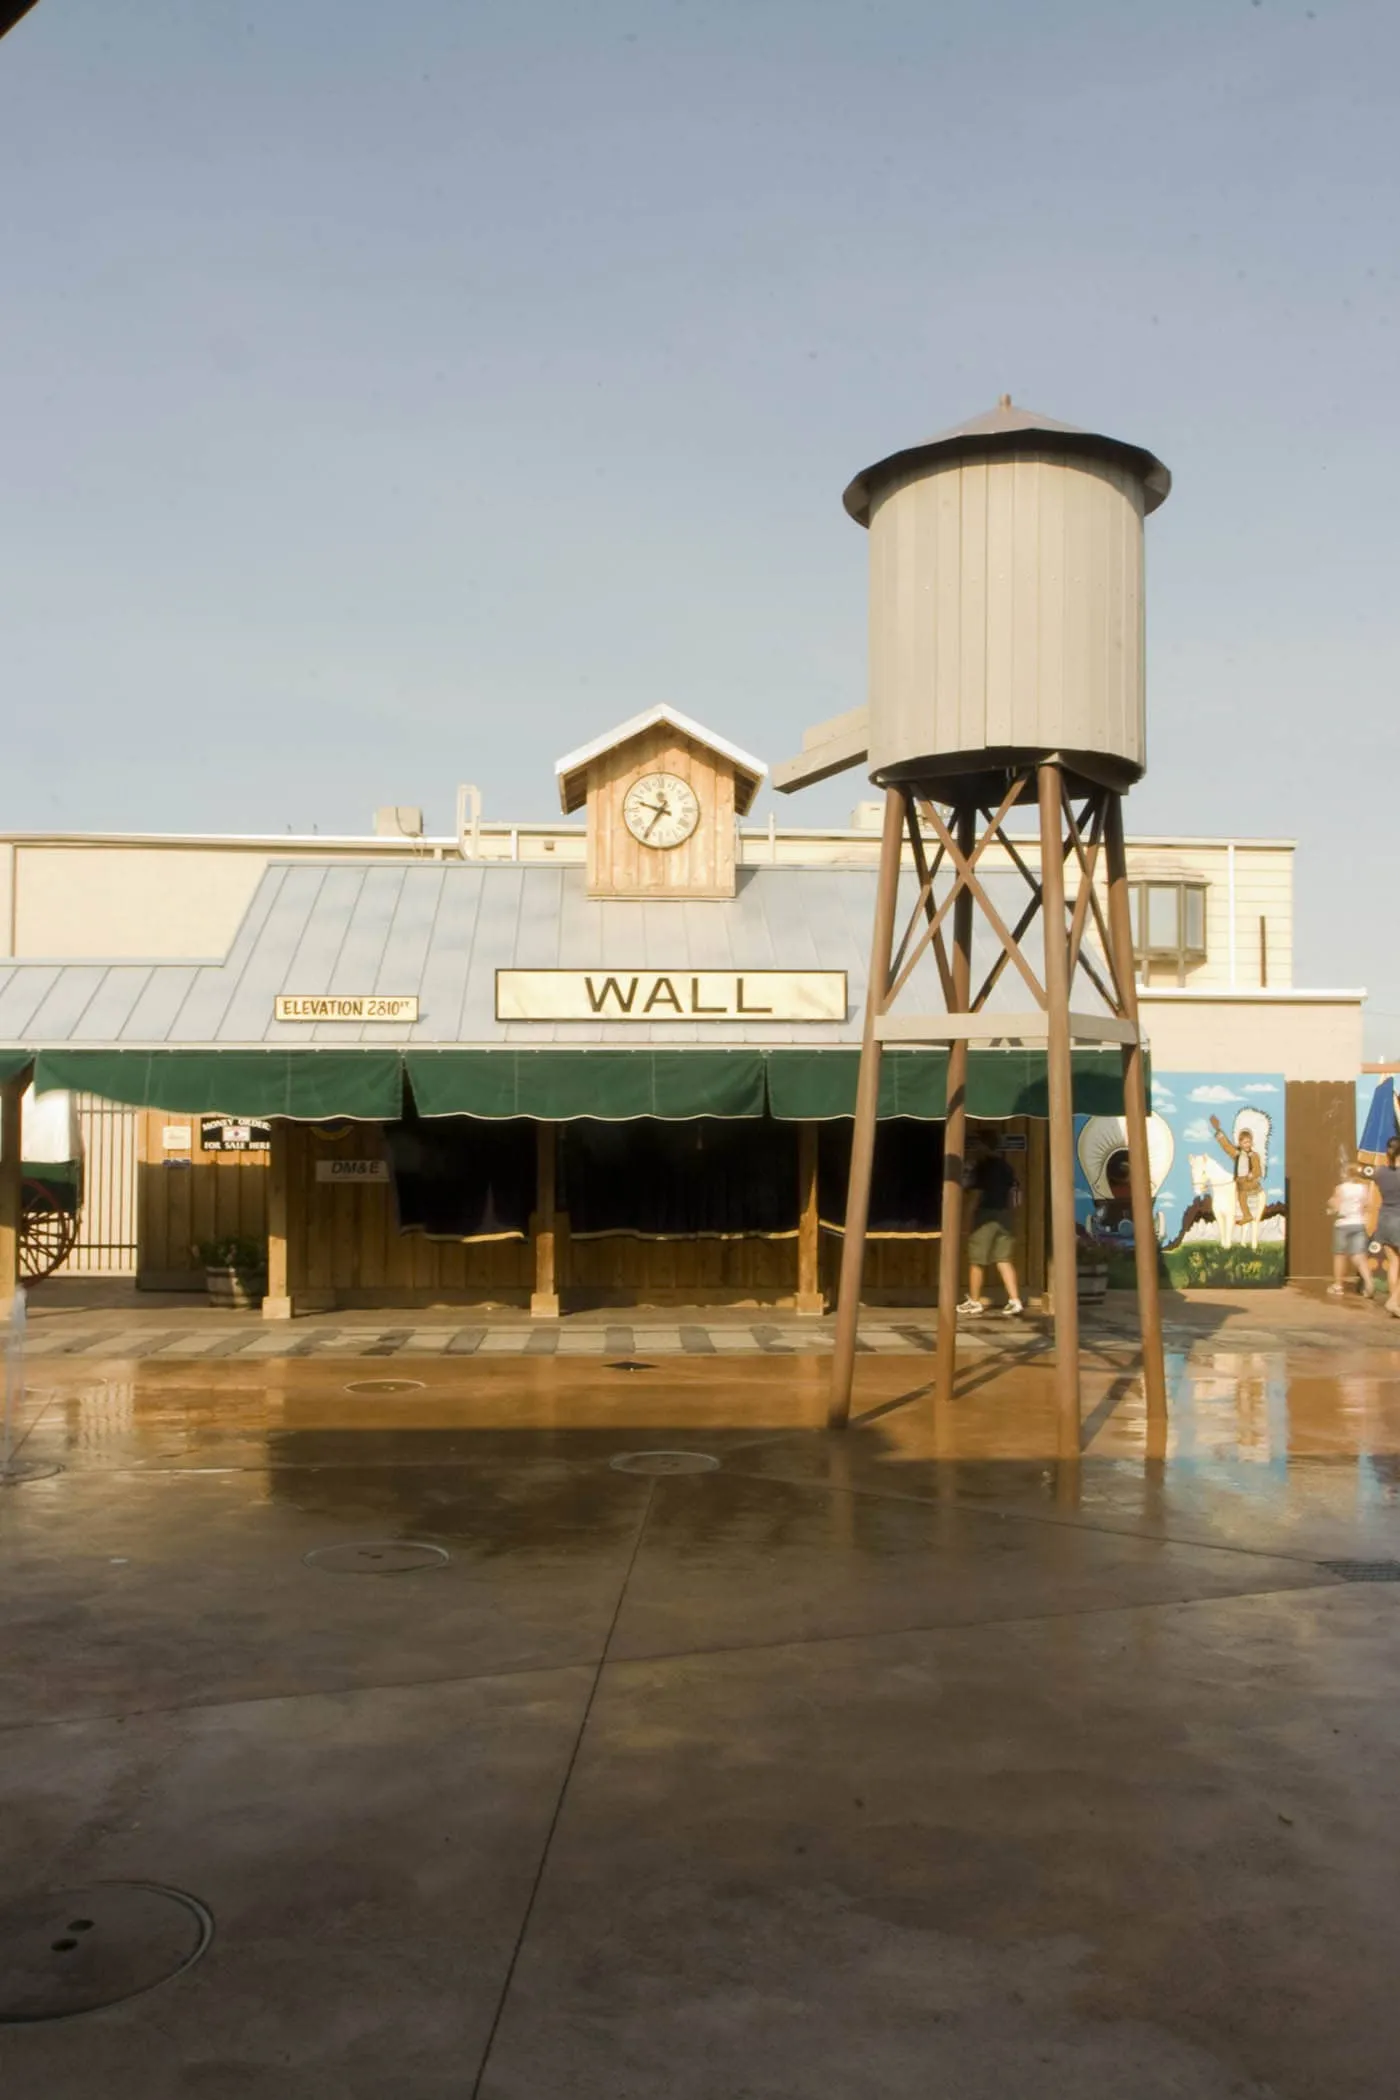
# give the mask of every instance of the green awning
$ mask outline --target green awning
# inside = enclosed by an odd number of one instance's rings
[[[34,1061],[34,1052],[25,1050],[0,1050],[0,1085],[21,1075]]]
[[[1044,1049],[971,1050],[969,1054],[968,1107],[973,1116],[996,1118],[1016,1116],[1049,1117],[1047,1058]],[[1074,1112],[1084,1115],[1122,1115],[1124,1108],[1121,1050],[1113,1046],[1104,1048],[1076,1048],[1072,1054],[1072,1088]],[[1150,1065],[1148,1081],[1150,1109]]]
[[[849,1048],[774,1050],[767,1053],[768,1093],[771,1113],[780,1120],[827,1120],[851,1117],[855,1110],[860,1052]],[[940,1120],[946,1112],[947,1051],[941,1049],[888,1051],[882,1058],[878,1114],[882,1119],[901,1116],[929,1120]]]
[[[479,1049],[131,1050],[63,1049],[38,1052],[34,1079],[39,1093],[69,1088],[127,1104],[182,1113],[225,1113],[258,1118],[395,1120],[401,1115],[404,1076],[410,1081],[419,1114],[552,1121],[762,1117],[766,1109],[781,1121],[831,1120],[854,1114],[860,1052],[844,1046],[801,1049]],[[1044,1117],[1049,1109],[1044,1050],[974,1049],[969,1053],[968,1110],[977,1118]],[[946,1114],[947,1050],[889,1049],[882,1058],[879,1116],[939,1120]],[[1082,1115],[1122,1113],[1121,1059],[1116,1049],[1074,1052],[1074,1106]],[[30,1061],[30,1052],[0,1052],[0,1079],[18,1074]]]
[[[782,1120],[826,1120],[854,1115],[860,1052],[850,1049],[815,1049],[773,1050],[767,1054],[769,1099],[772,1114]],[[970,1049],[967,1111],[976,1118],[995,1119],[1048,1115],[1046,1056],[1044,1050]],[[882,1059],[878,1116],[939,1120],[946,1115],[947,1050],[935,1048],[922,1050],[887,1050]],[[1121,1055],[1113,1050],[1077,1049],[1072,1056],[1074,1109],[1081,1114],[1122,1114],[1123,1105]]]
[[[200,1048],[163,1050],[50,1050],[38,1054],[35,1081],[38,1093],[69,1088],[131,1105],[195,1114],[219,1111],[242,1117],[282,1117],[310,1121],[339,1117],[376,1121],[395,1121],[402,1112],[402,1054],[392,1049],[225,1050]]]
[[[83,1173],[82,1163],[76,1160],[62,1162],[23,1162],[22,1171],[25,1179],[42,1186],[50,1192],[62,1210],[73,1212],[80,1206]]]
[[[404,1059],[418,1112],[423,1115],[470,1115],[484,1118],[531,1117],[548,1122],[586,1117],[615,1122],[645,1117],[670,1119],[760,1117],[765,1109],[764,1054],[757,1049],[681,1051],[640,1049],[479,1050],[408,1050]]]

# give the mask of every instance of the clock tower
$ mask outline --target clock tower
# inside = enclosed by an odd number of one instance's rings
[[[588,891],[598,897],[695,899],[733,897],[736,885],[735,819],[746,814],[767,770],[762,762],[667,706],[656,706],[559,760],[555,767],[564,813],[586,807]]]

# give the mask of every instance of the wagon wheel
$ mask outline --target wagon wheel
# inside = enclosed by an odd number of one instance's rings
[[[43,1279],[58,1269],[71,1251],[77,1237],[77,1220],[74,1213],[63,1208],[51,1191],[40,1183],[25,1179],[23,1183],[20,1246],[20,1270],[25,1279]]]

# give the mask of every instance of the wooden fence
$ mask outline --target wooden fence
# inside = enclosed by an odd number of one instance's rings
[[[1331,1222],[1326,1205],[1343,1166],[1356,1156],[1355,1085],[1346,1081],[1288,1082],[1286,1096],[1288,1276],[1291,1281],[1313,1281],[1332,1276]]]

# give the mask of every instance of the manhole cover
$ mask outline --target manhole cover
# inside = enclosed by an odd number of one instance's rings
[[[661,1450],[618,1454],[609,1462],[612,1469],[647,1475],[673,1475],[705,1473],[719,1468],[720,1461],[712,1455],[693,1451],[671,1451]]]
[[[656,1368],[654,1363],[642,1360],[624,1359],[608,1363],[605,1367],[611,1370],[622,1372],[633,1372],[648,1371]]]
[[[1319,1565],[1345,1581],[1367,1583],[1400,1583],[1400,1560],[1367,1561],[1342,1559],[1321,1561]]]
[[[348,1383],[345,1390],[352,1393],[395,1394],[425,1389],[425,1381],[385,1377],[359,1380]]]
[[[154,1885],[116,1882],[30,1896],[0,1905],[0,2023],[21,2023],[64,2018],[130,1998],[182,1972],[200,1958],[212,1939],[213,1919],[201,1903],[178,1890]]]
[[[451,1560],[447,1550],[435,1544],[409,1540],[384,1539],[330,1545],[312,1550],[303,1556],[306,1565],[335,1574],[388,1575],[412,1572],[439,1567]]]
[[[63,1470],[60,1464],[35,1460],[16,1459],[0,1465],[0,1486],[15,1486],[29,1482],[53,1477]]]

